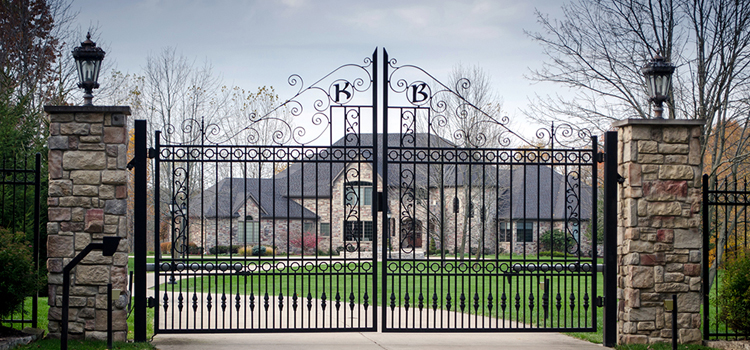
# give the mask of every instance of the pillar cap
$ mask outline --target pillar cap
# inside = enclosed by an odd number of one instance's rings
[[[634,118],[632,119],[625,119],[613,122],[612,125],[614,127],[621,127],[635,125],[669,126],[705,126],[705,120],[701,119],[639,119]]]
[[[51,114],[72,113],[111,113],[120,114],[131,115],[131,111],[130,106],[56,106],[48,105],[44,107],[44,111]]]

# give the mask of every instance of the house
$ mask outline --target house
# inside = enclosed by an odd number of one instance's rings
[[[312,151],[289,155],[288,167],[271,178],[225,178],[190,199],[189,237],[206,249],[221,245],[262,245],[275,247],[278,252],[293,254],[356,252],[370,252],[376,239],[380,248],[384,241],[390,251],[408,253],[444,248],[449,252],[537,254],[540,241],[546,231],[558,230],[577,242],[567,249],[574,253],[585,246],[592,216],[592,188],[581,179],[580,168],[543,164],[513,164],[488,155],[496,150],[463,149],[433,134],[417,133],[406,139],[401,135],[388,135],[388,152],[383,154],[382,135],[377,152],[373,152],[373,134],[350,134],[327,147],[317,147]],[[373,185],[378,184],[376,193],[382,193],[385,182],[387,203],[373,213]],[[373,153],[378,155],[378,165],[374,172],[372,165]],[[384,174],[382,164],[384,156],[388,157],[388,171]],[[378,235],[386,219],[389,233]],[[579,252],[590,254],[590,247]]]

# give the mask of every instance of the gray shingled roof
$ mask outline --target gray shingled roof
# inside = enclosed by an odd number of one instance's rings
[[[192,197],[190,205],[190,216],[201,216],[209,218],[218,217],[236,217],[246,200],[252,200],[261,207],[261,218],[268,219],[317,219],[317,215],[290,199],[279,194],[278,191],[274,192],[274,182],[278,182],[271,178],[255,179],[225,178],[215,185]]]

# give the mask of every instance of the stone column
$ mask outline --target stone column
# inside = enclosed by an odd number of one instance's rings
[[[114,340],[123,342],[127,336],[126,310],[127,296],[127,271],[129,240],[127,229],[127,150],[128,138],[126,117],[131,114],[128,106],[111,107],[89,106],[45,106],[50,121],[49,154],[48,164],[49,176],[48,218],[47,230],[49,306],[49,334],[59,338],[61,329],[62,299],[62,270],[65,265],[91,242],[100,241],[104,235],[115,235],[123,238],[114,257],[104,257],[100,251],[93,251],[71,273],[69,324],[69,335],[71,339],[80,338],[106,340],[107,300],[107,283],[113,283],[113,289],[121,289],[125,294],[114,303],[113,318]]]
[[[683,343],[700,343],[702,337],[700,329],[701,283],[701,253],[702,237],[700,212],[701,204],[701,139],[704,122],[695,120],[660,120],[630,119],[613,123],[618,129],[618,173],[626,179],[620,188],[618,218],[618,344],[671,342],[672,332],[671,312],[665,312],[663,301],[677,294],[678,302],[678,342]]]

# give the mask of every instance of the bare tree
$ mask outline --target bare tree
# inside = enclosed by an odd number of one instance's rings
[[[679,66],[673,80],[673,92],[668,107],[669,117],[706,120],[702,148],[704,157],[709,151],[714,155],[703,167],[711,177],[711,187],[715,188],[717,175],[735,172],[747,158],[747,147],[734,147],[727,143],[727,125],[739,126],[741,135],[748,135],[750,81],[750,3],[745,1],[701,0],[576,0],[563,6],[563,17],[555,21],[541,13],[536,14],[543,32],[526,34],[542,44],[549,59],[543,68],[531,71],[532,80],[557,83],[571,88],[576,94],[572,97],[541,97],[529,108],[528,115],[538,120],[561,120],[603,131],[609,129],[612,121],[632,117],[647,118],[649,114],[645,85],[640,69],[656,53]],[[721,259],[718,253],[711,270],[712,276]]]

